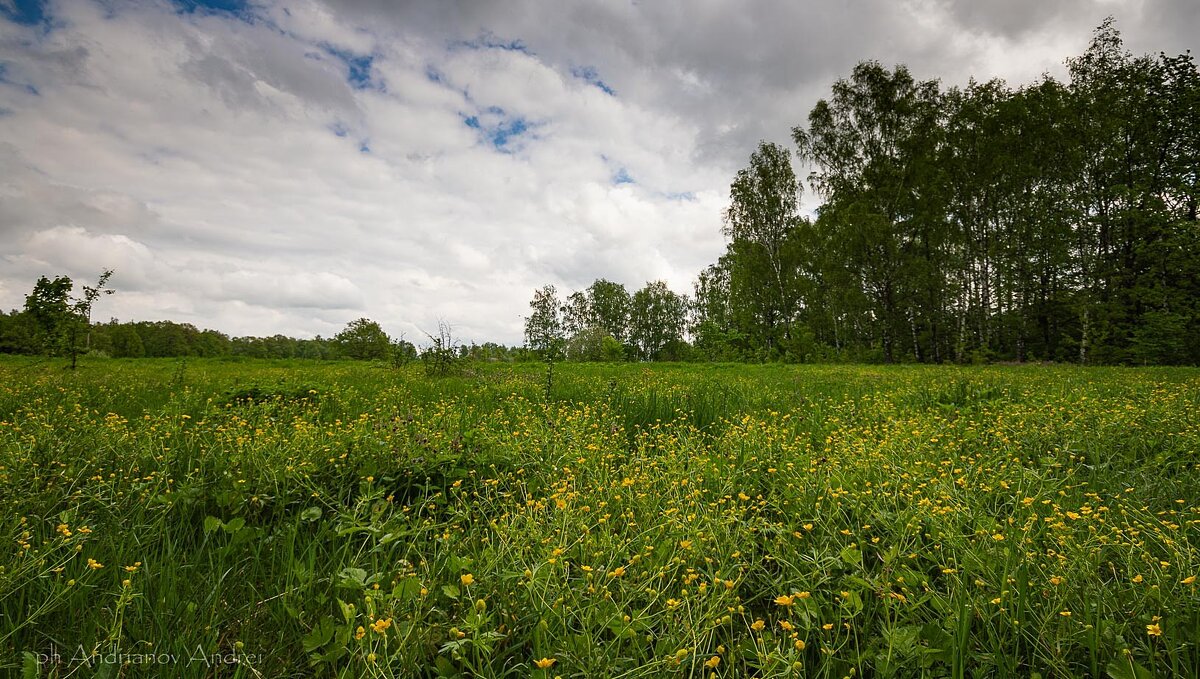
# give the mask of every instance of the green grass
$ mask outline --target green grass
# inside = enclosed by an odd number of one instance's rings
[[[205,677],[364,676],[728,677],[1200,676],[1200,534],[1200,371],[1188,369],[678,365],[557,365],[549,390],[543,365],[480,365],[449,379],[362,363],[91,360],[72,373],[56,362],[3,359],[0,373],[0,676]]]

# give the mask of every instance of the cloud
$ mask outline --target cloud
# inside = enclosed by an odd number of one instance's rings
[[[1197,4],[1183,0],[1146,0],[1135,4],[1080,0],[1065,3],[861,0],[845,3],[686,1],[643,3],[398,3],[382,0],[143,1],[0,2],[0,307],[18,307],[38,275],[64,273],[85,281],[111,266],[118,294],[104,299],[97,313],[129,319],[174,319],[239,334],[332,335],[351,319],[369,315],[391,332],[419,340],[443,318],[466,340],[518,343],[531,291],[548,282],[570,292],[602,276],[634,287],[661,277],[680,293],[724,248],[719,225],[731,178],[761,139],[783,142],[829,85],[861,59],[908,63],[917,76],[959,83],[973,76],[1025,82],[1045,72],[1061,74],[1063,58],[1079,53],[1103,16],[1114,13],[1134,52],[1194,48]]]

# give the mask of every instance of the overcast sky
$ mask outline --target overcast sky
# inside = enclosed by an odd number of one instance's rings
[[[330,335],[361,315],[419,343],[444,318],[461,339],[519,344],[532,290],[551,282],[564,294],[604,276],[634,289],[660,278],[678,292],[689,292],[696,273],[722,253],[721,218],[731,180],[761,139],[790,144],[789,130],[860,59],[907,64],[919,78],[939,78],[947,85],[1000,76],[1015,85],[1064,72],[1063,59],[1081,53],[1102,18],[1112,14],[1133,53],[1195,50],[1200,32],[1200,3],[1195,0],[832,0],[823,2],[710,0],[579,2],[396,2],[392,0],[232,0],[188,1],[0,0],[0,308],[18,308],[38,276],[65,274],[83,283],[112,267],[117,294],[100,300],[94,317],[188,322],[234,334]]]

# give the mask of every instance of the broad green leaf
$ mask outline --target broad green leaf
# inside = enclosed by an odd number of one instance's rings
[[[854,547],[847,547],[842,549],[839,556],[843,562],[849,565],[857,565],[861,564],[862,556],[860,551]]]
[[[1116,660],[1108,664],[1106,668],[1107,673],[1110,679],[1153,679],[1154,676],[1152,672],[1129,657],[1127,656],[1119,660]]]
[[[23,653],[22,672],[22,679],[38,679],[39,675],[39,663],[37,657],[32,653],[27,651]]]
[[[349,567],[341,570],[338,575],[338,586],[343,587],[358,588],[362,588],[366,586],[367,573],[364,569],[353,567]]]
[[[334,620],[330,617],[326,616],[301,640],[305,651],[311,652],[325,645],[332,638],[335,628]]]
[[[401,601],[413,598],[420,594],[421,586],[421,582],[419,578],[413,577],[409,577],[401,580],[394,586],[392,596]]]

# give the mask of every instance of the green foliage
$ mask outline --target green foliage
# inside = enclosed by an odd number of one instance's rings
[[[598,278],[587,290],[587,298],[589,306],[589,318],[594,325],[604,330],[618,342],[623,343],[627,340],[631,302],[631,298],[624,285]]]
[[[1176,365],[1187,362],[1189,356],[1194,355],[1197,332],[1196,328],[1188,328],[1189,319],[1183,315],[1164,312],[1153,311],[1142,315],[1139,326],[1134,330],[1131,346],[1131,356],[1134,362],[1141,364],[1164,365]]]
[[[114,293],[113,289],[105,289],[113,271],[104,269],[95,286],[84,286],[82,297],[72,297],[73,282],[66,276],[59,276],[52,280],[44,276],[40,277],[25,301],[25,315],[32,319],[36,330],[31,339],[31,349],[37,352],[70,357],[72,370],[76,367],[78,355],[91,349],[91,315],[94,304],[101,295]]]
[[[714,321],[710,319],[705,319],[692,329],[695,349],[702,358],[709,361],[722,362],[745,360],[748,341],[744,335],[733,329],[723,329]]]
[[[605,334],[600,341],[600,360],[608,362],[620,361],[624,359],[625,352],[625,348],[615,337]]]
[[[565,342],[565,357],[572,361],[603,361],[620,360],[623,355],[623,348],[617,340],[600,327],[587,327],[578,331]]]
[[[732,182],[723,232],[729,241],[724,255],[698,275],[689,330],[701,355],[716,359],[803,361],[813,357],[894,362],[970,362],[980,360],[1070,360],[1086,363],[1200,363],[1200,344],[1188,340],[1200,326],[1200,229],[1199,128],[1195,113],[1200,97],[1200,71],[1191,55],[1130,56],[1110,18],[1100,26],[1085,53],[1068,61],[1068,82],[1048,78],[1014,90],[999,80],[943,89],[936,80],[918,81],[903,64],[888,68],[872,60],[857,64],[792,132],[799,157],[814,168],[808,181],[824,201],[811,223],[795,214],[800,187],[784,149],[762,142]]]
[[[729,300],[725,306],[740,331],[752,336],[755,344],[774,352],[785,339],[796,312],[804,272],[793,244],[801,224],[797,209],[800,187],[791,165],[789,153],[779,145],[763,142],[751,156],[749,167],[740,171],[730,187],[731,204],[725,213],[724,235],[730,240],[723,263]]]
[[[401,368],[407,365],[418,357],[418,352],[416,346],[412,343],[401,338],[394,340],[391,344],[390,353],[393,367]]]
[[[67,276],[56,277],[52,280],[42,275],[37,281],[31,293],[26,297],[24,310],[35,322],[37,330],[35,341],[35,349],[40,353],[59,355],[66,354],[68,349],[68,328],[79,321],[76,311],[72,307],[70,295],[73,287],[73,281]]]
[[[345,328],[334,336],[334,341],[343,355],[349,358],[357,360],[383,360],[388,358],[391,353],[391,342],[387,335],[382,329],[379,324],[367,318],[359,318],[347,324]]]
[[[638,358],[642,360],[671,360],[663,356],[664,350],[673,344],[681,341],[686,325],[688,303],[686,299],[672,292],[663,281],[655,281],[647,284],[632,296],[630,311],[629,342],[636,350]]]
[[[13,354],[28,354],[37,353],[39,342],[39,336],[40,328],[35,318],[27,312],[14,310],[10,313],[0,312],[0,353]]]
[[[427,376],[442,378],[447,377],[455,373],[460,366],[461,360],[458,341],[453,337],[452,327],[440,320],[437,335],[427,334],[430,342],[421,352],[420,358]]]
[[[561,359],[564,353],[565,338],[559,302],[556,288],[552,285],[547,285],[536,291],[530,303],[531,313],[525,320],[525,346],[543,360],[550,361]]]

